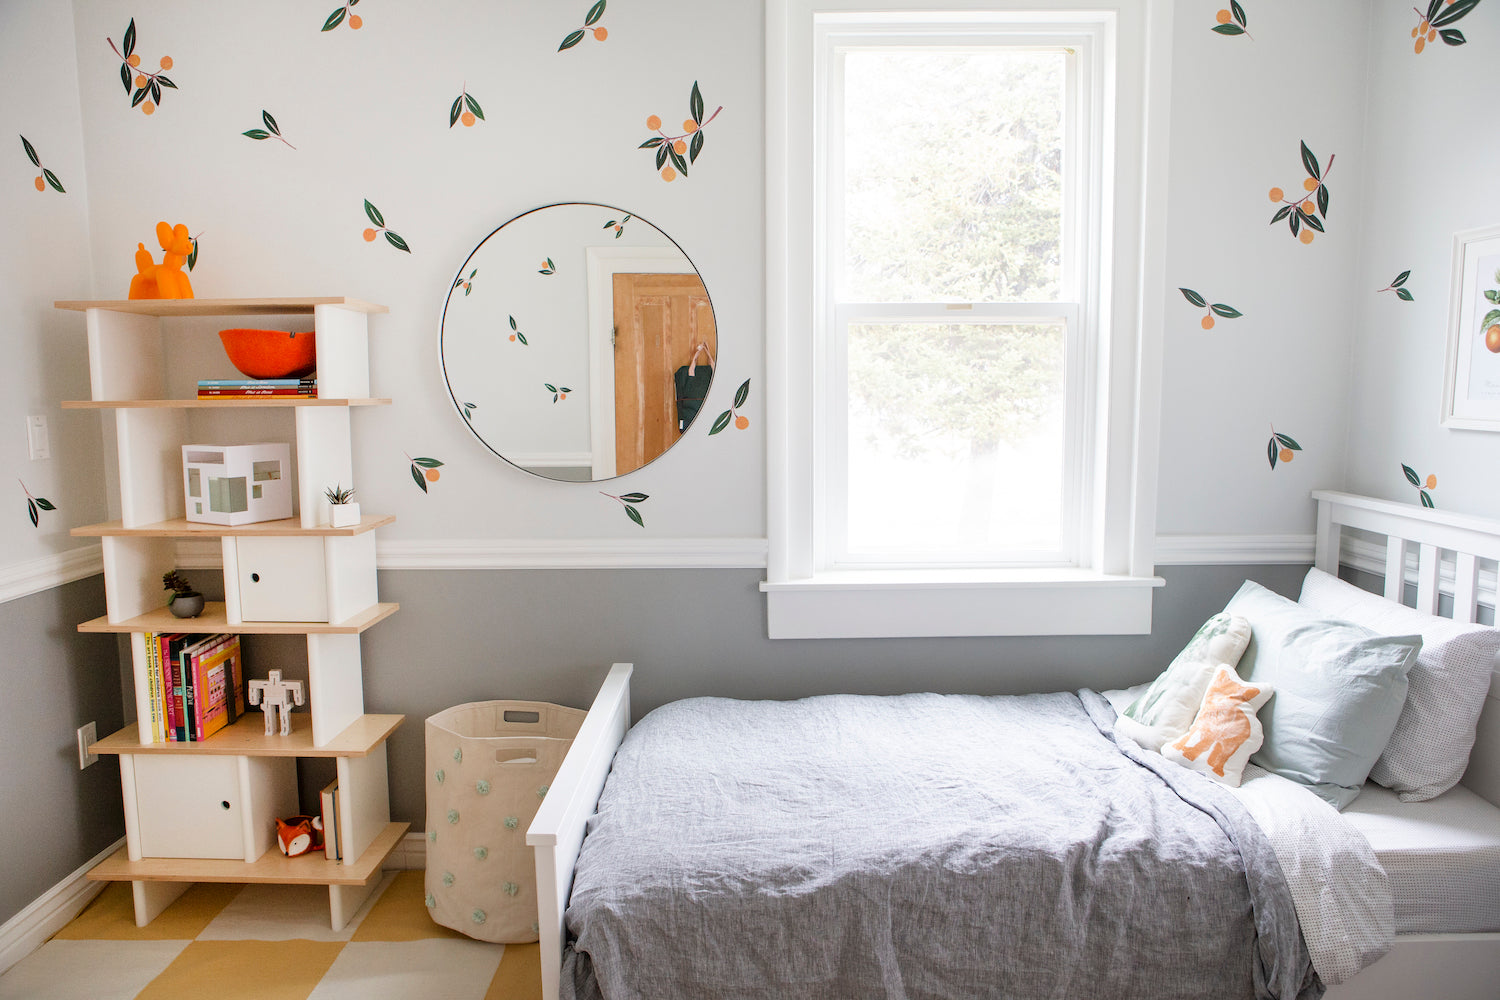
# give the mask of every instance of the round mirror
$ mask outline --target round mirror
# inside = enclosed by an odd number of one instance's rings
[[[570,203],[541,207],[516,217],[490,233],[464,261],[446,298],[440,334],[441,363],[448,390],[461,416],[483,444],[501,458],[531,473],[561,481],[595,481],[624,475],[656,459],[682,436],[706,398],[718,354],[712,305],[695,267],[672,239],[640,217],[600,204]]]

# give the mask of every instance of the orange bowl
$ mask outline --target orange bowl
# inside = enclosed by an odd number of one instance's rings
[[[249,378],[258,379],[301,377],[312,374],[316,369],[315,336],[313,331],[299,332],[279,330],[236,328],[221,330],[219,334],[228,358],[239,371]]]

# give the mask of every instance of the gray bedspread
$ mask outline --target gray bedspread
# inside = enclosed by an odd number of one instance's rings
[[[1006,697],[911,695],[891,697],[827,696],[786,703],[694,698],[657,708],[630,730],[619,750],[581,851],[568,910],[562,997],[633,1000],[773,998],[777,1000],[1023,998],[1318,998],[1321,994],[1278,863],[1264,835],[1235,797],[1202,777],[1110,736],[1115,712],[1097,694],[1086,692]]]

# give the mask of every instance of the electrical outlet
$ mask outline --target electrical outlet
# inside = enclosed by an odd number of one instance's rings
[[[98,760],[98,755],[90,752],[87,748],[97,740],[96,722],[90,722],[76,731],[78,756],[80,770],[86,768]]]

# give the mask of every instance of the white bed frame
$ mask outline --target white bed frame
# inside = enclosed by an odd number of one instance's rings
[[[1354,528],[1385,536],[1384,596],[1403,603],[1411,564],[1415,563],[1416,609],[1438,615],[1441,595],[1451,595],[1453,620],[1476,622],[1481,594],[1480,560],[1500,560],[1500,521],[1456,514],[1332,491],[1314,491],[1318,506],[1315,566],[1336,576],[1341,560],[1347,564],[1358,560],[1341,557],[1343,528]],[[1327,990],[1327,1000],[1493,1000],[1500,995],[1500,933],[1398,935],[1391,952],[1347,982]],[[1496,666],[1463,785],[1500,807],[1500,668]],[[1486,587],[1485,602],[1496,608],[1496,592]]]
[[[1440,593],[1452,594],[1455,619],[1475,622],[1480,600],[1480,560],[1500,560],[1500,521],[1457,515],[1337,492],[1317,491],[1318,517],[1315,564],[1329,573],[1338,573],[1343,527],[1363,529],[1385,536],[1386,595],[1400,600],[1408,577],[1408,559],[1414,552],[1418,609],[1437,614]],[[612,666],[526,837],[536,854],[543,1000],[558,1000],[566,908],[578,852],[617,748],[630,724],[629,691],[632,664],[618,663]],[[1349,982],[1328,990],[1329,1000],[1493,1000],[1500,992],[1500,934],[1400,935],[1390,953]],[[1493,803],[1500,805],[1500,668],[1499,664],[1480,722],[1478,737],[1463,784]],[[1486,603],[1495,606],[1494,592],[1486,592]],[[1452,584],[1442,587],[1452,566]]]

